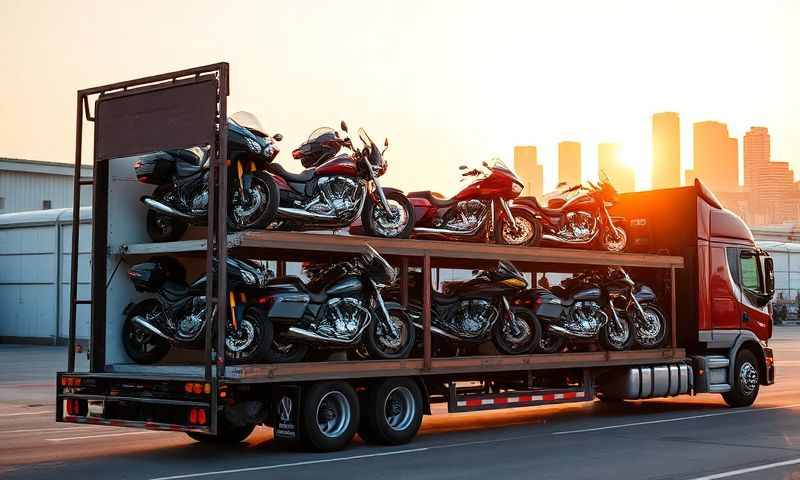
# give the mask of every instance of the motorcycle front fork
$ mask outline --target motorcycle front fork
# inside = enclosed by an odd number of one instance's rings
[[[504,327],[510,327],[512,335],[517,336],[520,334],[520,329],[515,316],[506,297],[501,297],[503,305],[505,312],[505,323]]]
[[[517,225],[516,221],[511,212],[507,201],[502,198],[498,198],[497,200],[501,207],[503,211],[510,223],[513,229],[515,230],[517,229]]]
[[[620,236],[618,228],[614,224],[609,212],[605,204],[602,205],[603,213],[608,230],[609,228],[613,232],[614,236],[614,241],[619,240]]]
[[[392,214],[388,201],[384,193],[380,184],[377,176],[375,175],[371,164],[365,159],[364,161],[367,166],[368,171],[371,179],[373,183],[373,188],[376,190],[382,206],[389,216]]]
[[[399,334],[397,327],[391,320],[379,289],[372,279],[369,280],[373,288],[374,294],[382,314],[380,321],[384,328],[392,338],[397,338]]]

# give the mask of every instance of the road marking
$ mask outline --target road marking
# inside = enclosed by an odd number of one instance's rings
[[[162,433],[164,432],[153,431],[147,430],[149,431],[140,431],[119,433],[115,433],[92,435],[75,437],[71,437],[50,439],[44,439],[47,441],[56,442],[87,439],[100,438],[113,437],[131,435],[138,435],[151,434]]]
[[[762,465],[734,470],[701,477],[697,477],[689,480],[716,480],[745,474],[764,470],[799,464],[800,464],[800,458],[796,459]]]
[[[26,412],[10,413],[6,413],[0,414],[0,417],[23,416],[26,415],[36,415],[53,414],[56,412],[52,411],[38,411],[34,412]]]
[[[4,430],[0,430],[0,434],[28,433],[37,432],[67,431],[78,430],[82,430],[96,428],[98,427],[93,425],[91,426],[67,427],[36,428],[32,429]]]
[[[347,461],[368,458],[387,456],[420,452],[430,450],[427,447],[368,454],[306,461],[282,464],[271,465],[224,470],[204,472],[152,478],[151,480],[175,480],[200,477],[248,472],[259,471],[300,466]]]
[[[736,410],[706,414],[674,418],[637,422],[599,427],[562,431],[553,432],[552,435],[562,435],[600,431],[612,429],[626,428],[630,427],[673,422],[729,415],[749,413],[756,413],[766,411],[784,409],[788,409],[800,407],[799,403],[790,405],[742,410]]]

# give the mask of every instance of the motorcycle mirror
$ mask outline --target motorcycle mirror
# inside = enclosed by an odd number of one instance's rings
[[[348,128],[346,122],[342,120],[340,124],[340,129],[347,133],[348,132]]]
[[[489,162],[483,161],[482,164],[484,167],[489,168],[490,168],[490,165],[487,163]]]
[[[388,148],[389,144],[388,138],[385,138],[384,147]]]
[[[466,165],[462,165],[457,168],[460,170],[466,170],[468,167]]]
[[[280,141],[283,139],[283,135],[279,133],[277,133],[272,136],[272,138],[276,141]]]

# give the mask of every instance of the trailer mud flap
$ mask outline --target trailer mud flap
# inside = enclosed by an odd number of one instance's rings
[[[279,385],[274,389],[273,400],[275,420],[274,423],[274,437],[294,441],[299,440],[300,435],[299,430],[301,391],[300,387],[296,385]]]

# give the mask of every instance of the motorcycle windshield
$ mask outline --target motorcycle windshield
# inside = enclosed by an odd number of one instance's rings
[[[509,167],[503,162],[500,160],[495,160],[491,168],[494,170],[499,170],[504,172],[508,174],[521,183],[522,183],[518,176],[514,171],[514,170]]]
[[[327,134],[333,134],[334,136],[338,136],[335,130],[329,127],[320,127],[311,132],[308,138],[307,142],[313,142],[319,139],[323,136]]]
[[[267,137],[265,130],[255,115],[249,112],[243,111],[239,111],[230,116],[228,120],[239,126],[247,129],[261,137]]]

